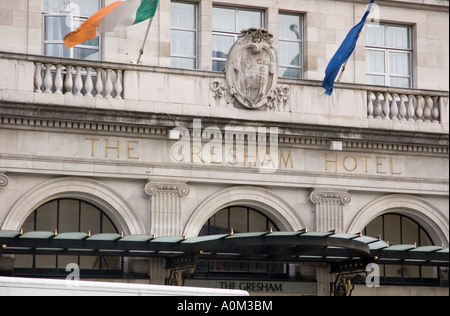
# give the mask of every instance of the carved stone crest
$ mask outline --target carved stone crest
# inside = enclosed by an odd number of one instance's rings
[[[234,44],[229,53],[226,66],[226,78],[230,94],[243,106],[249,109],[257,109],[265,105],[272,105],[275,91],[277,87],[278,71],[278,59],[276,51],[272,45],[273,39],[273,35],[264,29],[251,28],[243,31],[235,44]]]

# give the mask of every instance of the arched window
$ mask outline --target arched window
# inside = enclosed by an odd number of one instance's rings
[[[433,243],[429,235],[421,225],[409,217],[399,214],[393,213],[389,213],[380,216],[373,220],[364,230],[364,235],[375,237],[389,242],[390,245],[405,244],[415,244],[418,246],[431,246]],[[436,267],[426,267],[399,265],[383,265],[381,268],[381,279],[386,283],[417,284],[434,284],[438,281],[438,271]]]
[[[118,233],[118,229],[107,215],[100,209],[94,205],[84,201],[75,199],[57,199],[46,203],[35,210],[27,219],[24,223],[22,228],[24,232],[35,231],[46,231],[62,233],[67,232],[82,232],[94,234],[101,233]],[[16,255],[14,274],[17,276],[67,276],[68,272],[65,271],[66,266],[71,263],[79,264],[81,277],[122,277],[123,263],[121,258],[86,256],[46,255],[25,255]]]
[[[248,207],[240,206],[228,207],[218,212],[207,221],[200,232],[200,236],[223,234],[230,233],[232,229],[234,233],[241,233],[262,232],[270,230],[277,231],[279,230],[275,224],[268,217],[256,210]],[[275,264],[260,262],[251,263],[237,262],[208,261],[210,262],[201,262],[197,265],[195,273],[196,277],[221,278],[227,278],[231,277],[235,279],[258,279],[259,276],[263,279],[285,279],[289,277],[288,268],[286,264]]]

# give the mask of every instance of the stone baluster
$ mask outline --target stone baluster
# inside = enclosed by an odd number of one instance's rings
[[[405,94],[401,94],[400,97],[400,102],[398,110],[400,117],[400,121],[406,121],[406,117],[407,113],[406,105],[405,104],[406,96]]]
[[[105,98],[109,98],[108,99],[112,98],[111,94],[113,90],[113,87],[111,75],[111,69],[106,69],[106,73],[105,90]]]
[[[386,91],[383,95],[384,101],[383,106],[383,110],[384,120],[390,120],[390,104],[389,100],[390,94],[387,92]]]
[[[398,95],[394,93],[391,95],[392,99],[390,108],[390,112],[391,120],[398,120],[397,116],[399,111],[399,106],[398,108],[397,101]]]
[[[68,95],[72,95],[73,81],[72,74],[73,66],[66,66],[66,75],[64,84],[65,94]]]
[[[102,92],[103,94],[103,89],[102,72],[102,68],[98,68],[96,69],[97,75],[96,83],[95,87],[97,92],[96,96],[97,98],[101,98],[103,97]]]
[[[62,66],[63,65],[60,64],[56,65],[55,86],[55,94],[60,95],[62,94],[63,83],[62,72]]]
[[[367,112],[368,118],[373,118],[373,114],[374,108],[372,98],[373,93],[372,92],[368,92],[367,95]]]
[[[434,97],[433,98],[433,104],[434,104],[432,112],[433,123],[440,123],[440,110],[439,108],[440,98],[436,96]]]
[[[38,93],[42,93],[41,87],[42,85],[42,63],[35,63],[35,67],[34,86],[34,91]]]
[[[53,81],[51,72],[52,64],[47,63],[49,64],[45,64],[45,69],[46,69],[45,73],[44,82],[44,93],[51,94],[52,92],[51,87],[52,89]]]
[[[84,87],[86,92],[85,96],[90,97],[92,97],[93,84],[92,77],[92,69],[91,67],[87,67],[86,70],[86,77]]]
[[[382,109],[380,99],[381,93],[377,92],[375,94],[376,99],[375,100],[374,111],[374,115],[375,119],[381,119],[381,113]]]
[[[76,69],[76,75],[74,87],[75,89],[75,95],[78,96],[83,96],[82,91],[83,87],[82,76],[81,77],[82,68],[81,66],[77,66]]]
[[[425,101],[425,104],[423,116],[424,116],[424,122],[429,123],[431,122],[432,117],[433,101],[431,97],[430,96],[426,96],[424,97]]]
[[[414,96],[412,95],[408,95],[408,107],[407,109],[408,121],[414,121],[415,110],[414,103]]]
[[[116,77],[116,81],[114,87],[115,92],[116,94],[115,99],[122,99],[122,92],[123,88],[122,83],[122,70],[117,70]]]
[[[417,96],[416,97],[417,102],[416,115],[416,121],[421,122],[423,122],[422,118],[424,110],[423,112],[422,102],[424,98],[419,95]]]

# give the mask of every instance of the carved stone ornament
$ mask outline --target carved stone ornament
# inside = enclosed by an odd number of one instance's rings
[[[265,105],[273,106],[272,100],[277,87],[278,71],[278,59],[276,51],[272,45],[273,35],[264,29],[251,28],[243,31],[229,53],[226,66],[226,78],[230,93],[243,106],[249,109],[258,109]]]
[[[7,186],[9,182],[9,178],[3,173],[0,173],[0,189],[1,187],[5,187]]]
[[[148,181],[145,187],[145,191],[147,195],[154,196],[158,194],[159,193],[177,193],[179,196],[184,197],[190,194],[190,189],[188,185],[184,184],[180,184],[160,183],[155,183]]]

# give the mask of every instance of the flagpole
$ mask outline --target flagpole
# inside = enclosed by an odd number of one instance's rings
[[[150,29],[152,25],[153,19],[154,18],[150,18],[146,33],[143,43],[143,44],[140,50],[139,51],[139,56],[136,62],[137,65],[141,64],[141,59],[144,52],[145,45],[147,40]]]
[[[338,82],[338,84],[341,80],[343,76],[345,69],[346,71],[346,66],[348,62],[348,59],[344,64],[342,68],[341,69],[339,76],[336,82]]]

